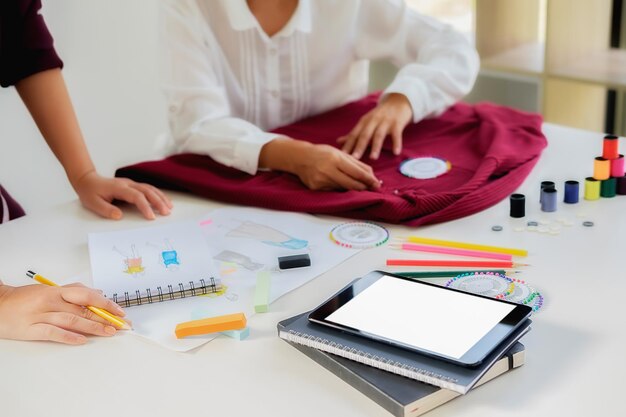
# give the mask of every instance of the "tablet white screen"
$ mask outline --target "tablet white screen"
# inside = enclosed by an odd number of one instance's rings
[[[418,284],[405,280],[384,276],[344,305],[328,316],[327,320],[405,344],[459,359],[510,312],[515,306],[426,285]]]

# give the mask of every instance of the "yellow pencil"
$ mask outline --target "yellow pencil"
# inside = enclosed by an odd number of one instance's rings
[[[126,330],[130,330],[131,326],[125,321],[121,318],[103,309],[97,307],[91,306],[84,306],[88,309],[100,317],[108,321],[120,329]],[[27,276],[42,284],[50,286],[59,286],[56,283],[30,270],[27,272]]]
[[[486,251],[507,254],[524,257],[528,255],[527,251],[522,249],[508,248],[493,246],[459,242],[412,236],[408,236],[407,240],[414,243],[426,244],[431,245],[449,247]]]

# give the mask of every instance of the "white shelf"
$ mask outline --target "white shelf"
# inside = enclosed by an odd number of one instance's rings
[[[501,71],[509,71],[529,75],[539,75],[543,73],[544,65],[545,43],[535,42],[533,43],[527,43],[507,50],[501,53],[487,57],[483,57],[482,62],[482,67],[486,69]]]
[[[583,59],[563,65],[555,66],[554,70],[549,70],[549,76],[554,76],[569,79],[569,80],[597,84],[611,88],[623,90],[626,89],[626,50],[609,49],[605,51],[596,52]]]

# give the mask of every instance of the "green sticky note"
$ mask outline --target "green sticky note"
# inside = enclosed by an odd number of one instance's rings
[[[269,311],[269,303],[271,280],[271,273],[268,271],[262,271],[257,273],[257,279],[255,291],[254,296],[254,308],[256,313],[261,313]]]

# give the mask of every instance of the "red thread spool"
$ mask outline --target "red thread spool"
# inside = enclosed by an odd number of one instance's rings
[[[606,135],[603,141],[603,152],[602,156],[606,159],[614,159],[618,158],[619,154],[619,141],[617,136],[611,135]]]

